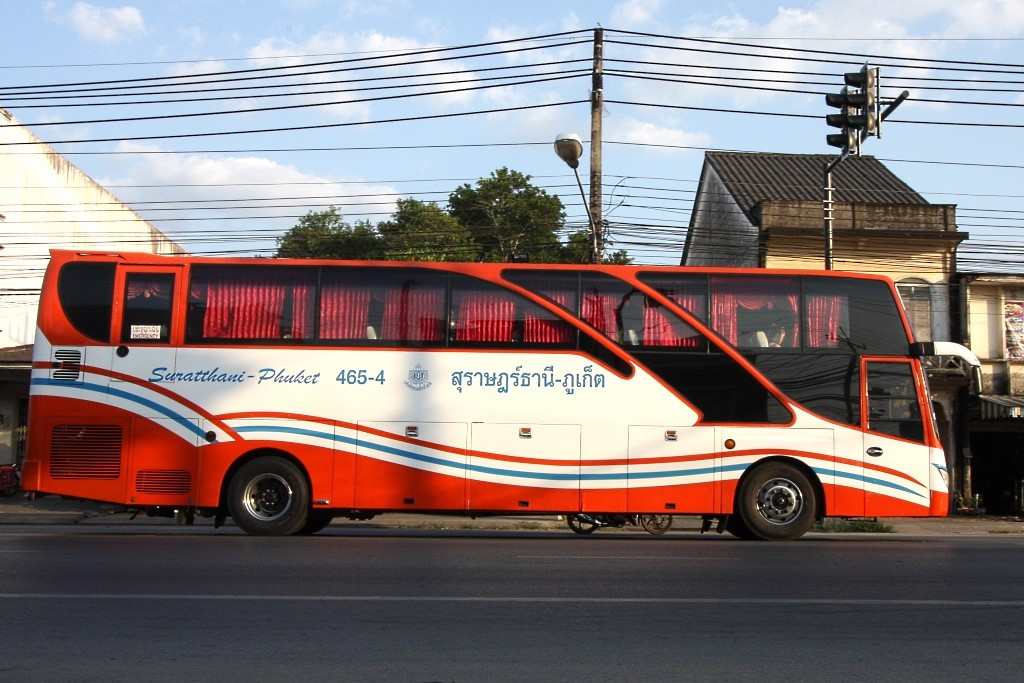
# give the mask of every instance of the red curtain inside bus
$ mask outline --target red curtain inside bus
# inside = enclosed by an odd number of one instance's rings
[[[835,348],[839,346],[839,332],[842,318],[847,308],[847,301],[845,297],[825,295],[808,295],[806,299],[807,343],[810,348]]]
[[[399,341],[434,342],[443,341],[444,311],[444,299],[445,291],[442,287],[416,288],[387,288],[384,301],[383,330],[382,338],[386,340]]]
[[[733,345],[748,347],[766,347],[799,348],[799,286],[796,281],[773,278],[727,278],[711,277],[711,327]],[[758,312],[763,313],[751,322],[741,321],[745,312]]]
[[[553,344],[571,344],[574,340],[575,328],[558,318],[553,313],[532,308],[525,315],[523,338],[524,343]],[[564,290],[560,291],[547,291],[541,292],[545,297],[567,309],[571,309],[576,295],[575,290]]]
[[[267,273],[245,272],[223,274],[218,280],[205,283],[205,302],[202,329],[202,337],[212,339],[310,339],[312,335],[312,301],[315,284],[307,277],[276,270],[269,279]],[[193,299],[202,299],[203,288],[193,288]]]
[[[581,316],[583,320],[612,340],[618,340],[618,324],[615,311],[623,299],[620,293],[608,293],[592,290],[583,292],[581,310]]]
[[[320,338],[327,340],[361,340],[375,337],[369,326],[369,318],[371,298],[371,290],[352,288],[344,284],[325,284],[321,287],[320,302]]]
[[[643,346],[683,348],[697,348],[700,344],[700,335],[687,324],[666,311],[658,305],[652,302],[648,302],[644,309],[643,334]],[[682,307],[688,310],[694,310],[690,307],[699,303],[695,297],[676,296],[672,299]]]
[[[467,290],[457,293],[455,332],[455,342],[477,342],[510,343],[514,341],[513,332],[515,321],[515,301],[501,292]]]

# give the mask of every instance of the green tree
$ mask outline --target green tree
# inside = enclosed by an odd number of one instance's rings
[[[575,263],[579,264],[592,262],[593,240],[590,229],[571,232],[561,252],[560,262],[567,263]],[[608,264],[629,264],[632,260],[624,249],[609,253],[605,252],[602,262]]]
[[[351,225],[344,221],[342,215],[337,208],[333,206],[323,211],[312,211],[299,219],[295,226],[278,239],[277,257],[308,258],[372,259],[381,257],[383,249],[382,239],[369,222],[361,222]]]
[[[385,258],[400,260],[433,261],[471,261],[476,259],[478,250],[468,230],[451,215],[434,204],[411,199],[400,199],[397,203],[397,209],[389,221],[378,224],[377,230],[381,237]]]
[[[516,258],[527,258],[533,262],[561,261],[563,250],[556,233],[564,227],[565,211],[560,199],[533,185],[529,176],[503,167],[493,172],[489,177],[478,180],[475,186],[464,184],[451,193],[449,199],[449,213],[468,230],[470,236],[479,248],[479,259],[486,261],[508,262]]]

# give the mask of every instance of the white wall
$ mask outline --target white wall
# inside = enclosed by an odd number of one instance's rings
[[[40,288],[50,249],[57,248],[133,251],[165,254],[182,253],[182,249],[84,173],[22,126],[0,127],[0,143],[33,143],[0,148],[0,293],[0,348],[32,344],[38,296],[17,294],[15,290],[36,290]],[[0,125],[18,123],[11,114],[0,108]]]

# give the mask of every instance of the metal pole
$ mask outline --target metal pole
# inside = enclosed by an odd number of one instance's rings
[[[832,172],[832,165],[831,163],[826,167],[825,174],[825,196],[823,204],[824,218],[824,270],[833,270],[833,195]]]
[[[827,164],[824,175],[824,194],[823,205],[824,227],[824,269],[833,270],[833,233],[834,211],[832,172],[839,164],[849,156],[850,150],[845,148],[843,153],[834,160]]]
[[[597,253],[598,245],[598,232],[589,206],[587,202],[587,197],[581,182],[580,176],[578,172],[578,168],[573,167],[574,174],[583,200],[583,204],[587,214],[593,239],[593,246],[595,255]],[[596,263],[601,261],[592,257],[592,261]]]
[[[591,221],[594,242],[593,249],[593,262],[600,263],[603,256],[602,184],[602,124],[603,94],[603,28],[594,29],[591,105],[590,166],[590,204],[588,213]]]

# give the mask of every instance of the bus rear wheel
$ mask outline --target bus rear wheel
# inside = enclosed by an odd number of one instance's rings
[[[306,523],[298,533],[301,535],[310,535],[318,533],[330,525],[333,520],[333,515],[327,515],[315,512],[311,512],[308,517]]]
[[[232,478],[228,488],[227,503],[229,511],[236,525],[249,534],[256,535],[279,536],[290,535],[300,532],[306,526],[310,513],[310,492],[305,476],[297,466],[282,457],[262,456],[242,465]]]
[[[790,464],[782,462],[769,462],[758,466],[744,479],[738,493],[735,512],[740,516],[745,531],[756,538],[764,540],[782,540],[798,538],[808,531],[814,523],[817,505],[815,488],[804,472]]]

